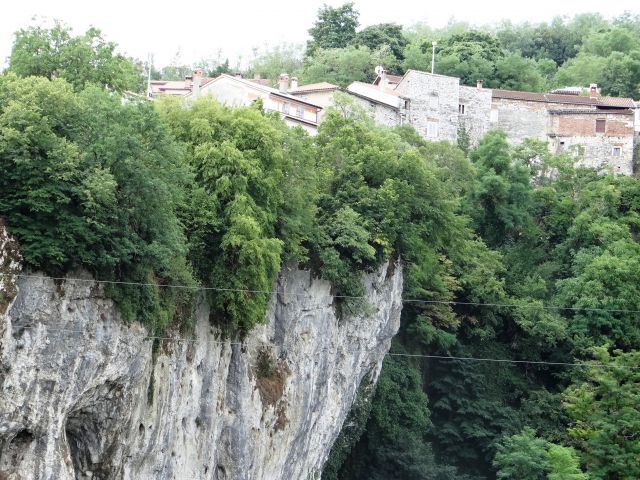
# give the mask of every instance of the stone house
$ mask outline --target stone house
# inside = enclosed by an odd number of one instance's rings
[[[596,94],[596,86],[592,85],[590,95],[521,92],[495,89],[492,92],[492,102],[490,127],[504,130],[510,143],[516,144],[527,138],[531,137],[548,142],[550,150],[555,153],[565,151],[575,156],[578,164],[599,169],[611,168],[614,173],[629,175],[633,173],[634,134],[635,130],[634,119],[635,104],[632,99],[601,96]]]
[[[399,92],[392,88],[387,87],[382,84],[374,85],[357,81],[351,83],[346,90],[357,103],[367,111],[377,124],[389,126],[401,125],[407,122],[407,113],[408,99]]]
[[[591,86],[586,96],[577,91],[568,91],[561,93],[535,93],[483,88],[483,81],[478,81],[476,87],[461,86],[458,78],[412,70],[408,70],[400,80],[388,81],[382,71],[372,86],[355,82],[346,89],[352,94],[363,96],[369,101],[374,97],[372,91],[381,91],[376,96],[379,101],[382,94],[387,98],[397,97],[401,102],[379,102],[371,113],[378,123],[389,125],[411,123],[423,138],[434,141],[445,140],[455,143],[465,141],[474,146],[491,127],[505,130],[509,143],[517,144],[531,137],[547,142],[552,152],[566,151],[575,156],[578,164],[600,169],[610,168],[614,173],[629,175],[633,173],[635,146],[640,138],[640,111],[632,99],[600,96],[596,84]]]

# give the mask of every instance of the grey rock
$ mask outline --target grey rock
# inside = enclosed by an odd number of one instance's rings
[[[194,336],[185,338],[169,333],[154,356],[147,331],[141,324],[123,322],[112,302],[103,295],[102,287],[87,277],[56,282],[46,278],[1,276],[0,291],[5,292],[5,309],[0,313],[0,472],[9,479],[40,480],[101,479],[226,479],[304,480],[318,477],[350,408],[361,380],[367,375],[377,379],[383,359],[398,328],[401,308],[402,270],[385,265],[376,273],[363,276],[370,311],[363,315],[337,319],[329,284],[295,268],[280,273],[274,289],[283,293],[272,296],[265,323],[256,327],[244,340],[225,340],[209,323],[207,303],[199,301]],[[0,224],[0,272],[21,272],[19,257],[9,259],[2,250],[10,241]]]

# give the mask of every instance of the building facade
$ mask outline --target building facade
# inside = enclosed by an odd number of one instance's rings
[[[580,90],[557,93],[535,93],[483,88],[482,80],[475,87],[461,86],[458,78],[410,70],[399,80],[386,81],[384,71],[368,89],[354,82],[346,90],[370,102],[379,101],[383,93],[387,99],[395,97],[403,102],[396,105],[389,101],[372,111],[372,117],[379,123],[387,125],[410,123],[423,138],[434,141],[445,140],[455,143],[465,142],[473,147],[490,128],[503,129],[510,144],[518,144],[527,138],[534,138],[548,143],[550,150],[555,153],[566,152],[575,157],[576,164],[626,175],[634,174],[634,151],[640,137],[640,111],[632,99],[600,96],[596,85],[591,85],[587,95],[582,95]]]
[[[212,96],[222,103],[229,106],[248,106],[257,100],[262,99],[264,110],[278,112],[288,125],[301,127],[311,134],[316,134],[319,119],[319,115],[322,110],[321,106],[308,100],[294,96],[287,92],[289,83],[289,76],[280,76],[281,88],[277,89],[266,86],[261,83],[235,76],[222,74],[200,88],[193,88],[186,98],[196,98],[200,96]]]

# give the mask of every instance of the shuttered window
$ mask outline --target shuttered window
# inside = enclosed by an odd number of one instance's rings
[[[596,133],[605,133],[606,125],[606,120],[604,119],[596,119]]]

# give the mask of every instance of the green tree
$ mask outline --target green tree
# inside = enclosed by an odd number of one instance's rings
[[[140,91],[142,84],[142,73],[133,61],[115,52],[116,44],[105,40],[100,30],[91,27],[81,36],[71,36],[71,29],[56,21],[54,26],[49,29],[38,26],[20,30],[15,35],[15,40],[9,60],[9,70],[22,77],[34,75],[48,78],[59,77],[68,81],[76,90],[80,90],[88,84],[93,84],[119,91],[128,90]]]
[[[495,71],[495,62],[505,55],[497,38],[489,33],[474,30],[447,37],[439,43],[436,60],[437,72],[443,74],[457,76],[461,79],[461,83],[465,85],[475,85],[476,79],[492,79]],[[431,51],[431,42],[424,42],[422,48],[424,52]]]
[[[629,480],[640,477],[640,465],[637,460],[640,456],[640,371],[637,367],[640,363],[640,353],[636,351],[625,353],[617,350],[611,355],[604,346],[593,350],[595,360],[591,362],[607,366],[603,368],[595,365],[587,370],[586,379],[573,385],[567,389],[564,396],[566,408],[573,420],[569,433],[576,442],[591,477],[597,479],[607,479],[611,478]]]
[[[494,130],[487,133],[480,141],[477,148],[471,153],[470,157],[478,172],[472,198],[475,205],[472,214],[477,230],[489,245],[498,245],[506,241],[510,238],[517,238],[528,226],[529,217],[528,212],[531,190],[529,179],[529,170],[519,162],[512,160],[511,154],[504,132]]]
[[[148,283],[171,282],[193,284],[185,258],[186,250],[182,228],[177,216],[189,173],[181,163],[181,153],[160,122],[151,105],[143,101],[123,104],[120,98],[94,86],[77,94],[63,79],[48,80],[42,77],[20,79],[11,74],[0,77],[0,167],[4,173],[0,179],[0,216],[6,218],[10,230],[20,240],[23,257],[28,265],[54,275],[80,266],[103,278]],[[153,286],[132,287],[110,292],[120,305],[125,318],[145,321],[152,329],[161,330],[173,317],[179,296],[176,290],[162,294]]]
[[[303,242],[310,234],[296,230],[308,225],[297,204],[284,208],[284,192],[293,192],[291,199],[305,200],[297,189],[282,187],[286,177],[292,179],[301,178],[301,172],[290,172],[296,166],[286,158],[287,129],[278,116],[268,116],[256,108],[227,108],[206,97],[185,108],[172,98],[158,104],[162,115],[176,137],[184,146],[190,163],[196,174],[184,216],[188,233],[189,257],[203,283],[221,289],[210,292],[212,319],[229,333],[246,333],[257,323],[263,321],[275,277],[281,265],[284,252],[293,256],[302,255],[301,246],[277,237],[282,232]],[[284,211],[298,214],[289,220],[281,217]],[[288,151],[295,152],[303,148],[292,143]],[[316,198],[309,194],[308,199],[312,206]],[[307,193],[312,194],[314,188],[310,184]],[[309,214],[313,215],[313,208],[308,206]],[[300,137],[291,141],[304,142]],[[301,160],[300,168],[308,164]]]
[[[349,46],[345,48],[331,49],[318,49],[313,56],[306,59],[302,78],[305,83],[312,83],[325,81],[347,87],[353,81],[362,81],[369,82],[375,78],[375,65],[393,64],[393,58],[387,46],[374,52],[363,46],[359,47]]]
[[[549,472],[547,476],[547,480],[587,480],[587,475],[580,470],[578,456],[574,449],[554,444],[549,444],[548,453],[548,458]]]
[[[311,56],[317,48],[328,49],[343,48],[352,43],[356,37],[356,29],[359,24],[358,19],[359,13],[354,7],[354,3],[350,2],[336,8],[325,5],[319,9],[317,18],[309,32],[311,39],[308,43],[306,56]]]
[[[402,26],[392,23],[385,23],[368,26],[356,34],[355,45],[364,45],[373,51],[384,45],[389,47],[395,60],[392,64],[384,65],[388,70],[394,73],[401,73],[400,65],[404,59],[404,50],[408,43],[408,41],[403,33]]]
[[[366,478],[371,479],[424,479],[447,478],[438,476],[430,449],[424,439],[430,424],[426,397],[422,390],[419,370],[406,359],[399,357],[388,357],[385,362],[377,385],[371,413],[367,425],[365,434],[355,447],[358,456],[368,460],[357,462],[345,462],[337,478],[350,479]]]
[[[258,75],[262,78],[268,79],[275,83],[281,73],[287,73],[291,75],[301,75],[303,64],[303,51],[302,46],[298,45],[285,43],[266,50],[255,58],[251,63],[249,70],[249,75]]]
[[[545,478],[545,474],[548,469],[548,465],[547,442],[543,439],[537,438],[534,431],[529,428],[524,428],[521,432],[506,438],[498,445],[494,461],[494,465],[497,469],[497,478],[509,480],[541,480]]]

